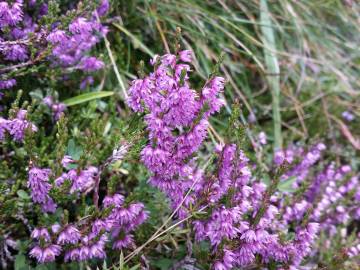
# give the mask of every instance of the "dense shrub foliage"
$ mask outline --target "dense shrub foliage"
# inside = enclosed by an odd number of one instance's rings
[[[323,113],[315,105],[308,110],[320,119],[309,119],[303,110],[315,102],[313,97],[303,93],[291,94],[293,88],[300,92],[302,82],[294,86],[283,78],[283,65],[278,63],[274,30],[266,25],[278,19],[267,15],[278,12],[279,4],[269,4],[264,0],[247,3],[240,1],[202,1],[175,1],[173,9],[166,0],[155,3],[136,1],[27,1],[0,1],[0,191],[0,261],[2,269],[242,269],[358,269],[360,264],[360,180],[358,152],[360,145],[354,126],[358,125],[358,96],[352,88],[356,84],[351,78],[338,96],[328,97],[319,90]],[[228,20],[239,21],[234,13],[239,8],[252,20],[261,21],[263,52],[255,54],[230,31],[237,26]],[[203,9],[197,25],[211,45],[193,44],[196,30],[186,12],[198,16],[197,8]],[[237,59],[245,63],[246,71],[254,70],[252,76],[236,78]],[[281,100],[282,94],[294,100],[295,108],[290,110]],[[138,35],[124,27],[131,23],[143,32]],[[262,90],[254,95],[241,88],[245,85]],[[341,74],[334,66],[334,74],[343,78],[353,71],[345,70]],[[216,43],[218,29],[229,38]],[[318,75],[318,61],[311,62],[310,70]],[[151,52],[162,48],[167,52],[161,56]],[[140,24],[147,19],[155,20],[155,28],[150,24]],[[320,87],[334,87],[327,78]],[[289,1],[287,6],[294,19],[296,14]],[[341,105],[341,109],[331,107],[336,102]],[[153,42],[154,30],[160,36]],[[243,51],[239,55],[235,46],[240,46]],[[177,13],[165,17],[164,11]],[[147,11],[151,12],[145,18],[140,15]],[[248,28],[242,33],[249,38]],[[289,75],[293,81],[298,75]],[[170,29],[163,29],[170,23]]]

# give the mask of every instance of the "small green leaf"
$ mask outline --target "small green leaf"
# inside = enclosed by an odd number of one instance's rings
[[[264,174],[261,179],[264,184],[268,187],[269,186],[271,182],[270,177],[268,174]]]
[[[101,98],[111,96],[115,93],[111,91],[100,91],[98,92],[92,92],[79,95],[75,97],[70,98],[63,101],[62,102],[69,107],[75,105],[90,101],[92,100]]]
[[[17,193],[18,196],[23,199],[26,200],[30,199],[30,197],[26,191],[22,190],[18,190]]]
[[[119,263],[119,270],[124,270],[125,263],[124,260],[124,255],[122,251],[121,251]]]
[[[278,189],[283,192],[287,192],[292,193],[296,191],[292,186],[292,185],[296,180],[297,179],[296,176],[292,176],[287,179],[283,181],[281,181],[278,185]]]
[[[68,164],[66,167],[66,169],[77,169],[78,167],[78,165],[76,164]],[[74,160],[79,160],[79,158],[75,159],[74,157]]]
[[[25,255],[21,254],[19,254],[15,256],[15,260],[14,267],[15,270],[26,270],[31,268],[26,264],[26,259]]]
[[[138,265],[134,265],[134,266],[129,269],[131,270],[136,270],[140,268],[140,264],[136,264]]]
[[[167,258],[160,258],[155,261],[153,261],[153,265],[161,269],[161,270],[165,270],[170,268],[172,266],[173,262],[173,261]]]
[[[39,264],[34,268],[27,268],[27,270],[33,269],[36,270],[48,270],[57,269],[55,263],[49,263],[45,264]]]
[[[83,151],[82,147],[76,145],[74,140],[72,139],[70,139],[68,143],[67,150],[68,155],[69,155],[75,160],[79,160],[80,157]]]

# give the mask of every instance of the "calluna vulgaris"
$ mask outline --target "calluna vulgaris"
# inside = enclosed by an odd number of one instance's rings
[[[198,91],[191,84],[193,53],[189,50],[181,50],[174,54],[156,55],[150,62],[153,72],[132,81],[127,101],[130,108],[145,119],[147,141],[140,154],[140,159],[151,174],[148,182],[166,195],[174,218],[189,230],[188,256],[192,256],[194,267],[203,267],[191,248],[204,243],[208,245],[206,265],[216,270],[239,269],[316,269],[327,250],[336,250],[336,261],[344,270],[349,263],[359,264],[360,238],[352,228],[360,218],[360,190],[359,175],[352,171],[351,166],[337,162],[325,162],[326,147],[321,141],[307,148],[296,144],[275,152],[269,169],[265,170],[254,161],[240,142],[226,139],[214,147],[214,153],[204,161],[201,152],[210,127],[210,118],[220,111],[225,102],[221,97],[226,81],[214,71]],[[17,212],[16,218],[21,220],[29,231],[27,235],[17,239],[11,227],[6,229],[1,241],[0,252],[2,266],[6,269],[8,259],[13,260],[10,249],[18,249],[16,240],[30,240],[27,255],[34,263],[94,261],[101,262],[112,254],[131,254],[141,243],[137,243],[136,233],[143,224],[150,221],[150,215],[144,204],[131,199],[122,189],[108,186],[100,191],[101,178],[107,166],[123,160],[133,145],[126,141],[115,149],[110,157],[99,164],[69,155],[59,148],[60,159],[46,162],[38,156],[32,154],[31,149],[36,143],[35,135],[45,131],[33,116],[35,108],[16,105],[11,108],[9,116],[0,117],[0,133],[1,153],[6,166],[16,150],[21,153],[26,150],[30,157],[27,161],[27,179],[22,196],[30,201],[32,209],[29,217]],[[59,15],[60,9],[53,0],[48,4],[41,1],[0,1],[1,55],[0,90],[13,88],[16,84],[16,71],[31,66],[35,67],[46,61],[52,68],[60,68],[62,75],[80,69],[85,75],[80,85],[82,90],[95,81],[90,74],[104,67],[104,63],[90,52],[109,30],[99,22],[109,9],[109,1],[88,1],[75,7],[69,6],[67,12]],[[65,105],[49,94],[41,102],[50,109],[60,134],[65,121]],[[234,106],[228,132],[233,132],[239,107]],[[260,132],[258,144],[267,145],[266,133]],[[58,135],[55,140],[64,140],[62,136]],[[12,194],[9,187],[5,194]]]
[[[87,1],[90,3],[84,3],[76,8],[69,9],[65,14],[61,14],[59,5],[54,1],[38,3],[38,1],[32,0],[28,1],[18,0],[14,1],[0,1],[0,23],[1,33],[0,42],[1,64],[6,66],[0,69],[0,90],[13,88],[16,84],[16,79],[13,71],[16,70],[18,74],[22,74],[29,67],[39,65],[46,60],[52,68],[59,67],[63,68],[64,73],[73,69],[84,71],[89,74],[80,85],[82,89],[88,84],[94,83],[90,73],[100,69],[104,66],[103,62],[94,56],[90,55],[90,51],[108,31],[97,19],[106,14],[109,8],[109,4],[108,0],[102,0],[97,5],[95,1]]]
[[[217,270],[259,266],[281,269],[299,269],[304,261],[312,261],[308,257],[316,257],[316,240],[321,233],[333,237],[339,227],[345,228],[351,221],[351,217],[358,219],[360,211],[359,198],[360,190],[358,176],[347,176],[352,173],[349,165],[337,167],[332,163],[316,176],[312,174],[326,147],[321,143],[314,146],[306,153],[303,148],[295,146],[290,147],[284,151],[277,151],[274,156],[274,173],[272,182],[267,187],[263,181],[252,173],[253,166],[242,150],[235,144],[218,145],[216,170],[210,175],[198,168],[194,155],[199,149],[206,136],[210,116],[224,105],[218,94],[224,89],[224,78],[211,76],[199,92],[191,88],[188,74],[191,69],[192,52],[184,50],[175,55],[167,54],[161,57],[156,56],[151,62],[155,69],[149,76],[133,81],[129,94],[128,104],[133,110],[146,113],[145,118],[149,135],[149,143],[141,152],[141,159],[152,173],[149,182],[167,195],[179,218],[185,218],[192,211],[202,209],[203,215],[199,218],[193,218],[192,227],[196,241],[210,241],[213,261],[212,268]],[[291,184],[292,188],[300,192],[280,192],[277,188],[282,182]],[[345,256],[353,257],[360,253],[359,246],[350,248]]]

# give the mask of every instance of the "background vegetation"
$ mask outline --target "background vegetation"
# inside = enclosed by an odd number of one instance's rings
[[[25,169],[15,175],[11,168],[15,166],[26,168],[27,162],[23,157],[31,152],[39,160],[39,164],[46,164],[53,159],[55,169],[62,153],[76,155],[81,162],[100,165],[121,141],[133,142],[135,146],[121,164],[113,164],[102,176],[111,185],[121,189],[132,200],[141,200],[150,212],[151,220],[137,232],[136,239],[141,243],[145,242],[170,214],[164,195],[147,184],[148,173],[139,160],[139,152],[145,142],[143,134],[144,125],[139,117],[131,112],[124,103],[124,92],[137,74],[141,60],[145,60],[145,72],[149,69],[149,61],[154,55],[172,51],[177,27],[182,29],[181,43],[183,48],[192,50],[196,56],[195,68],[198,76],[191,79],[199,88],[212,70],[220,55],[224,54],[220,69],[227,82],[223,96],[226,102],[225,108],[211,120],[213,128],[205,147],[209,149],[228,136],[226,127],[234,101],[241,104],[241,120],[246,129],[247,140],[244,146],[252,160],[268,164],[273,155],[273,149],[293,144],[308,145],[320,140],[324,141],[329,147],[326,151],[327,158],[350,163],[355,171],[360,171],[360,94],[359,90],[360,38],[360,4],[350,0],[303,0],[299,1],[241,0],[112,0],[110,15],[102,21],[110,30],[105,41],[97,45],[96,52],[106,64],[105,68],[94,75],[95,83],[83,90],[79,89],[80,75],[76,72],[68,72],[66,80],[46,68],[27,73],[18,80],[17,89],[23,89],[20,105],[27,99],[36,104],[49,93],[57,95],[59,100],[69,105],[66,112],[67,123],[54,123],[50,112],[45,106],[35,105],[32,116],[36,122],[41,122],[38,135],[31,149],[18,148],[11,159],[2,155],[0,177],[1,181],[10,181],[13,194],[18,194],[21,200],[9,201],[5,195],[0,195],[3,209],[7,209],[0,218],[4,222],[12,222],[21,235],[26,222],[20,220],[31,210],[26,202],[28,198],[18,190],[24,190],[27,177]],[[176,269],[175,263],[183,258],[186,252],[187,231],[179,227],[152,242],[146,250],[146,263],[150,265],[150,269]],[[24,241],[15,260],[15,269],[25,269],[36,266],[25,257],[28,242]],[[16,99],[17,91],[6,91],[2,104],[4,109]],[[267,133],[268,144],[260,147],[256,142],[260,131]],[[349,123],[341,116],[345,110],[355,115],[355,119]],[[199,246],[197,250],[199,257],[206,256],[206,247]],[[113,254],[113,259],[119,262],[122,268],[123,255]],[[332,269],[332,259],[325,256],[326,269]],[[98,91],[112,91],[101,98],[97,95]],[[4,154],[10,145],[4,145],[2,149]],[[86,269],[87,265],[81,262],[80,268]],[[74,264],[66,267],[80,269]],[[207,151],[203,151],[204,158],[208,158]],[[115,59],[116,67],[112,64],[111,57]],[[83,93],[93,93],[84,98]],[[1,187],[6,191],[8,184]],[[40,266],[46,269],[54,266]]]

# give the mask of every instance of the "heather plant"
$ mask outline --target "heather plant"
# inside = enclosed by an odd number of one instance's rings
[[[8,119],[1,118],[1,137],[3,178],[1,187],[4,192],[1,199],[2,207],[1,214],[3,223],[1,229],[4,234],[4,247],[7,251],[6,245],[20,239],[29,232],[28,246],[23,252],[40,263],[50,263],[56,260],[66,261],[80,261],[92,259],[105,259],[107,250],[106,245],[112,250],[119,250],[134,246],[132,232],[147,219],[148,214],[143,204],[132,200],[127,200],[124,195],[118,193],[118,182],[116,175],[113,181],[101,182],[101,177],[107,169],[115,164],[119,164],[124,159],[128,152],[130,142],[121,143],[115,139],[113,149],[104,149],[109,156],[100,160],[89,159],[90,154],[103,143],[101,137],[104,127],[97,125],[88,130],[88,138],[83,143],[88,146],[75,145],[75,138],[69,138],[67,118],[62,114],[54,126],[50,141],[45,140],[46,136],[40,120],[45,121],[44,116],[40,109],[45,105],[39,102],[25,108],[18,107],[20,100],[20,95],[10,111]],[[16,179],[12,180],[10,167],[20,158],[24,160],[23,168],[18,168]],[[9,252],[2,255],[2,265],[5,269],[9,259],[13,259]],[[54,148],[47,144],[54,139],[58,142]],[[14,235],[16,229],[24,228],[23,233]],[[9,228],[3,226],[9,222],[13,225]],[[19,245],[11,245],[12,248],[19,249]],[[35,126],[36,117],[41,117]],[[39,134],[42,139],[38,142]],[[14,149],[16,154],[11,154]]]
[[[307,151],[297,145],[275,152],[272,168],[267,174],[271,177],[267,185],[263,178],[264,171],[257,177],[252,171],[257,168],[252,166],[244,151],[240,147],[241,131],[238,135],[237,145],[229,141],[216,146],[216,158],[213,166],[215,171],[210,173],[199,168],[193,156],[198,151],[207,134],[208,123],[206,117],[219,110],[223,103],[219,96],[224,87],[224,79],[213,75],[205,82],[205,86],[199,92],[191,90],[188,73],[190,66],[181,62],[190,63],[190,51],[178,51],[175,55],[167,54],[161,57],[156,56],[151,62],[155,69],[150,75],[133,81],[129,91],[129,105],[136,111],[146,111],[145,120],[149,133],[149,144],[142,150],[141,159],[152,173],[149,182],[165,193],[170,201],[174,216],[186,221],[191,216],[188,227],[193,233],[195,242],[209,241],[211,248],[207,251],[212,254],[212,260],[208,261],[212,269],[233,269],[234,267],[278,269],[297,269],[303,264],[315,264],[318,253],[312,250],[320,233],[333,237],[341,225],[345,227],[351,222],[351,217],[358,219],[359,205],[350,203],[358,201],[359,183],[358,175],[346,177],[351,171],[351,166],[345,165],[337,169],[331,163],[324,171],[315,176],[322,152],[327,148],[323,143],[316,144]],[[230,130],[234,129],[239,118],[239,109],[236,108],[229,124]],[[349,255],[354,258],[355,247],[338,260],[345,264]]]
[[[334,6],[320,4],[322,13],[314,3],[254,1],[106,1],[0,1],[0,269],[216,269],[280,269],[358,269],[360,264],[360,182],[357,133],[358,111],[354,65],[357,53],[349,33],[357,28],[352,17],[359,5],[346,3],[347,11],[334,14]],[[349,22],[348,29],[341,29],[343,20]],[[323,25],[321,33],[314,28]],[[165,55],[153,54],[165,50]]]
[[[54,83],[54,76],[59,82],[62,78],[69,77],[70,73],[81,71],[83,79],[80,85],[82,89],[94,82],[91,73],[104,67],[104,62],[91,54],[92,48],[107,34],[107,28],[101,24],[100,17],[105,16],[109,8],[109,2],[106,0],[98,2],[90,1],[81,2],[33,1],[0,1],[1,33],[0,48],[2,56],[0,66],[0,84],[1,96],[5,95],[4,90],[13,88],[17,83],[17,78],[30,74],[47,77]],[[51,106],[55,114],[64,109],[57,106]]]

